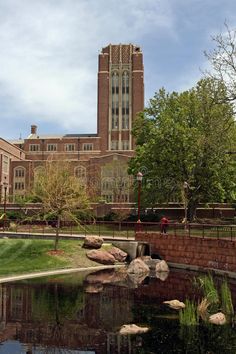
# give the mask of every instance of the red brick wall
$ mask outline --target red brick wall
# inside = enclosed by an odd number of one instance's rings
[[[136,241],[141,241],[148,242],[150,246],[151,254],[159,254],[168,262],[170,262],[188,265],[194,265],[203,268],[219,269],[221,270],[235,272],[236,270],[236,243],[229,240],[205,239],[194,237],[190,238],[186,236],[176,236],[168,234],[167,236],[162,236],[158,233],[136,233]]]

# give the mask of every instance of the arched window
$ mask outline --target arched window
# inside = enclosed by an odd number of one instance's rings
[[[83,166],[79,166],[75,168],[75,176],[78,178],[86,178],[86,168]]]
[[[14,170],[14,177],[17,178],[24,178],[25,176],[25,168],[23,167],[16,167]]]

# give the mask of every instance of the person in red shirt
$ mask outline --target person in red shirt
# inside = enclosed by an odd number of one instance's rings
[[[169,225],[169,221],[164,215],[161,220],[161,234],[165,234],[167,233],[168,223]]]

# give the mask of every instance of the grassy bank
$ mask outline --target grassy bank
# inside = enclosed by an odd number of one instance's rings
[[[86,257],[86,250],[81,247],[83,241],[71,240],[60,240],[59,245],[60,253],[56,255],[49,252],[53,250],[54,245],[54,241],[50,240],[36,240],[14,239],[0,239],[0,276],[8,275],[23,274],[33,272],[44,271],[64,268],[87,267],[99,265],[97,263],[90,260]]]

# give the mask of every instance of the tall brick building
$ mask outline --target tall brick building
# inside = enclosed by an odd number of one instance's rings
[[[25,153],[25,159],[12,161],[9,167],[9,193],[14,196],[23,195],[33,181],[35,171],[49,158],[58,159],[65,159],[69,161],[76,176],[102,199],[109,203],[116,202],[126,203],[130,201],[132,190],[126,167],[129,159],[134,154],[134,143],[131,132],[133,123],[137,113],[144,109],[144,85],[143,56],[139,47],[131,44],[109,45],[103,49],[99,55],[98,74],[97,134],[67,134],[58,136],[48,135],[44,136],[39,133],[36,125],[32,125],[30,134],[27,138],[11,142]]]

